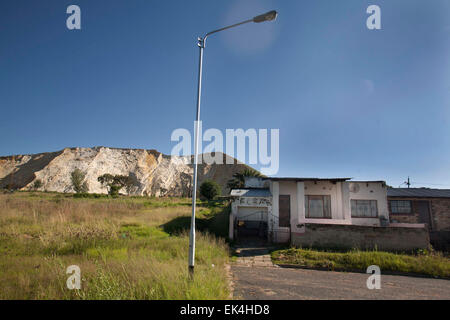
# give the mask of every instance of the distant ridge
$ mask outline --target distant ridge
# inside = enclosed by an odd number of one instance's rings
[[[86,180],[88,184],[90,193],[107,193],[106,189],[97,181],[98,176],[106,173],[132,176],[134,187],[130,190],[130,194],[135,195],[162,196],[191,196],[192,166],[189,162],[194,156],[171,156],[163,154],[154,149],[138,149],[116,148],[98,146],[90,148],[71,147],[59,151],[34,154],[0,156],[0,188],[10,188],[24,190],[30,190],[35,180],[39,180],[43,183],[39,190],[43,191],[68,192],[74,192],[71,183],[71,172],[76,169],[80,169],[86,173]],[[199,182],[209,179],[216,180],[222,187],[222,193],[226,193],[226,184],[233,174],[249,167],[233,158],[233,164],[225,164],[199,165]],[[229,156],[223,154],[224,163]]]

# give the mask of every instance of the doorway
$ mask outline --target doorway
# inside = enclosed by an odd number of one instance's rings
[[[237,239],[239,243],[253,244],[258,243],[258,244],[265,243],[267,240],[268,226],[267,222],[268,214],[268,207],[238,207],[238,211],[237,215],[235,219],[235,227]]]
[[[279,195],[279,214],[278,229],[273,232],[273,238],[275,242],[280,243],[285,243],[283,242],[291,243],[291,224],[290,226],[291,210],[290,195]]]
[[[415,205],[418,215],[419,219],[419,223],[423,223],[426,224],[428,229],[431,230],[432,226],[431,223],[430,212],[429,201],[415,201]]]

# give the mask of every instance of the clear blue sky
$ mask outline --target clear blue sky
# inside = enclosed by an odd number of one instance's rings
[[[186,1],[113,0],[42,0],[38,1],[6,0],[0,2],[0,155],[53,151],[72,146],[88,147],[101,145],[113,147],[152,148],[169,154],[174,144],[170,142],[171,132],[177,128],[192,128],[195,109],[198,52],[196,37],[208,31],[274,9],[280,11],[276,23],[251,24],[210,37],[206,48],[202,117],[204,128],[280,128],[280,176],[316,176],[325,177],[346,176],[358,179],[382,179],[396,187],[410,175],[415,186],[450,187],[450,0],[386,0],[224,1],[196,0]],[[69,31],[66,27],[66,7],[71,4],[80,5],[82,13],[82,31]],[[366,8],[371,4],[380,5],[382,12],[382,30],[371,31],[366,28]]]

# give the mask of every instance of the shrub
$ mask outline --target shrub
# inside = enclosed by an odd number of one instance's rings
[[[250,177],[264,177],[260,172],[256,170],[251,168],[246,168],[248,169],[245,169],[232,175],[234,177],[227,182],[227,186],[231,191],[231,189],[244,188],[245,186],[245,178]]]
[[[87,193],[89,188],[88,187],[86,180],[85,182],[86,173],[82,172],[81,170],[77,168],[71,174],[71,178],[72,186],[75,192],[78,193]]]
[[[112,196],[116,196],[118,195],[120,190],[125,187],[128,191],[130,190],[133,185],[133,181],[131,177],[129,176],[121,175],[117,175],[105,174],[103,175],[98,177],[98,181],[104,186],[108,186],[108,193]]]
[[[208,200],[212,200],[221,194],[221,188],[219,184],[218,184],[214,181],[210,180],[206,180],[201,184],[200,189],[200,195]]]
[[[34,190],[37,190],[41,188],[43,184],[41,180],[40,179],[36,179],[38,180],[35,180],[32,186],[33,191]]]

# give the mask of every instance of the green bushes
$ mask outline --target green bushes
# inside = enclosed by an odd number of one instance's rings
[[[36,179],[33,183],[32,188],[32,190],[36,190],[35,191],[41,188],[43,184],[41,180],[40,179]]]
[[[214,199],[221,194],[221,188],[219,184],[218,184],[214,181],[210,180],[206,180],[201,184],[200,189],[200,195],[209,201]]]
[[[133,182],[130,176],[121,175],[117,175],[105,174],[101,176],[99,176],[97,180],[104,186],[108,187],[108,191],[109,195],[114,196],[118,196],[120,190],[125,187],[127,191],[131,190],[132,186],[133,186]]]
[[[234,177],[227,182],[227,186],[231,191],[231,189],[244,188],[245,184],[245,178],[250,177],[264,177],[260,172],[254,169],[249,167],[250,168],[245,169],[232,175]]]
[[[85,181],[86,173],[82,172],[81,170],[77,168],[71,174],[71,178],[72,186],[75,192],[78,193],[87,193],[89,189],[87,182]]]

